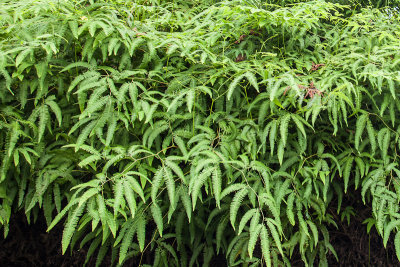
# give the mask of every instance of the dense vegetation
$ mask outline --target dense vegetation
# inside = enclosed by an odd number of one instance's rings
[[[335,226],[337,217],[350,219],[356,212],[352,206],[341,206],[344,195],[355,195],[373,210],[366,222],[365,232],[374,227],[381,236],[384,247],[390,239],[400,259],[400,170],[398,163],[400,144],[400,75],[400,22],[396,12],[388,7],[396,2],[315,1],[311,2],[240,0],[227,1],[109,0],[51,0],[21,1],[3,0],[0,5],[0,224],[7,236],[12,213],[23,210],[30,221],[44,214],[50,231],[55,225],[64,223],[62,242],[63,252],[89,245],[87,258],[96,257],[98,266],[108,252],[112,254],[112,264],[122,264],[130,257],[141,257],[145,251],[154,255],[153,266],[207,266],[217,254],[226,257],[229,266],[290,266],[292,253],[299,253],[306,266],[327,265],[327,254],[335,252],[330,242],[328,227]]]

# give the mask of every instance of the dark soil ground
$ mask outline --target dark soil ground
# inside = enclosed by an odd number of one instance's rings
[[[350,206],[354,208],[355,215],[351,217],[349,226],[346,220],[341,221],[334,208],[329,212],[336,215],[335,220],[338,225],[338,230],[334,227],[329,229],[330,233],[331,243],[338,254],[339,262],[336,259],[332,254],[328,258],[329,266],[347,266],[362,267],[366,266],[377,267],[384,267],[400,266],[400,264],[396,256],[393,237],[392,233],[385,250],[382,239],[378,234],[373,226],[369,234],[367,232],[367,225],[363,224],[364,220],[370,217],[372,211],[370,207],[366,207],[362,202],[361,197],[357,198],[343,200],[343,204],[342,207]],[[353,194],[353,198],[355,196],[360,196],[360,194]]]
[[[43,218],[39,218],[35,224],[28,225],[25,215],[21,213],[13,215],[9,234],[6,239],[0,238],[0,266],[19,266],[23,267],[28,266],[55,266],[59,267],[82,266],[85,260],[87,249],[61,255],[61,244],[62,226],[60,225],[49,233],[46,233],[46,226]],[[367,218],[371,211],[363,205],[360,200],[351,200],[347,199],[345,204],[353,206],[357,214],[351,218],[350,226],[346,221],[341,222],[339,217],[335,219],[338,223],[339,229],[333,228],[330,229],[331,242],[340,258],[338,263],[333,255],[328,255],[329,266],[352,266],[356,267],[360,266],[400,266],[395,254],[393,239],[389,240],[387,249],[384,249],[381,239],[373,228],[368,236],[366,229],[366,225],[361,223]],[[226,266],[226,262],[220,257],[213,260],[213,266],[218,267]],[[300,258],[295,256],[292,260],[293,266],[303,266]],[[138,260],[136,259],[130,259],[125,266],[138,266]],[[104,266],[109,265],[110,258],[108,255],[104,262]],[[88,266],[94,266],[95,260],[89,262]],[[335,214],[333,207],[330,214]]]

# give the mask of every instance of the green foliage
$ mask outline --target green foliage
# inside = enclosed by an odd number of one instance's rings
[[[400,24],[395,11],[366,7],[368,3],[351,1],[345,5],[338,1],[196,1],[95,1],[75,0],[4,1],[0,10],[0,224],[7,236],[11,213],[23,208],[29,220],[34,220],[43,212],[50,230],[63,220],[62,252],[88,245],[87,261],[95,254],[98,267],[110,250],[114,264],[122,265],[128,258],[150,253],[154,256],[153,266],[208,266],[214,256],[222,253],[230,266],[289,266],[294,250],[298,251],[306,266],[327,265],[326,253],[336,254],[329,240],[327,225],[336,225],[329,208],[334,207],[341,218],[349,221],[354,212],[351,207],[342,208],[343,194],[358,194],[360,188],[363,202],[373,208],[367,229],[374,226],[382,237],[385,247],[393,232],[397,256],[400,260],[400,173],[397,150],[400,146],[400,126],[397,119],[400,113],[398,35]],[[385,4],[381,0],[376,6],[392,5],[395,1]]]

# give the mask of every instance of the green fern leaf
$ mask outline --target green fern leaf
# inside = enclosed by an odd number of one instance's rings
[[[288,218],[290,223],[293,225],[295,225],[295,221],[293,209],[293,206],[295,198],[295,193],[291,193],[289,196],[287,201],[287,205],[286,214]]]
[[[78,39],[79,38],[78,31],[78,22],[75,20],[72,20],[68,21],[69,26],[72,33],[75,39]]]
[[[143,201],[143,202],[147,202],[146,201],[144,194],[143,189],[137,180],[131,176],[127,175],[125,177],[126,181],[130,184],[131,189],[133,189],[135,193],[139,195]]]
[[[389,147],[390,141],[390,130],[387,128],[385,128],[384,134],[383,136],[381,149],[382,151],[382,156],[384,160],[386,158]]]
[[[231,98],[237,86],[242,79],[243,79],[244,75],[240,75],[236,77],[229,86],[227,92],[227,100],[229,101]]]
[[[371,178],[367,180],[363,183],[361,191],[361,194],[364,205],[365,203],[365,197],[367,190],[371,187],[374,182],[375,184],[375,181]]]
[[[122,264],[125,259],[127,255],[128,250],[132,243],[133,237],[136,231],[137,227],[137,223],[135,222],[129,221],[129,227],[127,231],[123,237],[122,242],[120,247],[119,264]]]
[[[368,114],[364,114],[360,116],[359,116],[357,120],[356,126],[355,139],[355,147],[358,151],[359,145],[359,143],[361,139],[361,136],[363,132],[367,122],[368,118]]]
[[[297,215],[302,233],[304,233],[304,235],[309,237],[310,236],[307,225],[302,214],[300,210],[298,210]]]
[[[48,226],[47,232],[51,230],[66,214],[73,206],[77,204],[79,200],[78,198],[73,198],[75,199],[70,200],[70,202],[65,206],[63,210],[57,214],[57,215],[53,220],[49,227]],[[83,205],[82,205],[83,207],[85,206]]]
[[[62,254],[64,255],[67,248],[75,231],[79,218],[82,214],[84,210],[85,206],[86,205],[81,205],[76,208],[69,219],[63,231],[62,240]]]
[[[196,93],[195,90],[191,89],[193,90],[189,90],[186,94],[186,102],[189,113],[191,113],[193,108],[195,97]]]
[[[87,201],[92,197],[99,193],[99,189],[97,188],[91,188],[85,192],[80,198],[79,196],[79,202],[78,206],[83,206],[81,205],[86,204]]]
[[[96,260],[96,264],[95,267],[99,267],[103,261],[103,260],[109,249],[109,242],[106,242],[106,244],[101,246],[98,253]],[[86,262],[90,259],[87,257],[86,259],[85,263]],[[101,244],[99,243],[96,247]],[[87,255],[88,257],[89,253]]]
[[[101,159],[101,157],[97,155],[92,155],[90,156],[85,158],[81,161],[80,161],[78,165],[82,168],[83,167],[87,166],[88,164],[92,163]]]
[[[389,239],[390,234],[392,231],[394,229],[400,226],[400,220],[393,220],[388,223],[384,229],[384,234],[383,239],[384,247],[386,248],[387,243]]]
[[[115,131],[117,126],[117,117],[115,116],[111,116],[110,119],[108,126],[106,141],[105,145],[108,146],[110,145],[112,140],[114,136]]]
[[[86,117],[87,116],[92,116],[90,115],[98,111],[103,108],[107,103],[107,102],[111,101],[111,100],[110,96],[103,96],[93,104],[87,107],[82,113],[79,117],[79,119],[82,119]]]
[[[174,136],[173,139],[174,137],[174,142],[176,143],[180,150],[182,154],[185,158],[188,158],[188,152],[186,148],[185,142],[178,136]]]
[[[285,147],[283,139],[282,138],[279,142],[277,151],[278,159],[281,166],[283,163],[283,159],[285,150],[284,149]]]
[[[212,173],[212,180],[213,190],[216,202],[218,207],[220,207],[220,201],[222,182],[222,178],[221,171],[219,167],[220,166],[216,166]]]
[[[303,122],[301,117],[295,114],[291,114],[291,118],[295,123],[297,127],[301,132],[305,138],[307,137],[304,127]],[[308,125],[308,126],[312,128],[311,125]]]
[[[314,244],[316,248],[317,247],[318,241],[318,231],[317,227],[311,220],[307,220],[307,222],[310,228],[313,235],[314,240]]]
[[[43,104],[40,108],[39,115],[38,135],[38,142],[40,142],[42,138],[45,131],[45,128],[48,122],[50,117],[47,107],[44,105]]]
[[[151,206],[151,211],[155,224],[156,222],[157,228],[158,230],[161,237],[162,237],[163,227],[163,220],[162,213],[160,208],[157,204],[153,203]]]
[[[189,188],[190,193],[191,191],[192,200],[193,210],[195,210],[196,202],[201,190],[201,188],[210,176],[214,169],[213,167],[209,167],[201,172],[201,173],[197,178],[194,183],[193,188]]]
[[[186,212],[188,219],[189,223],[191,221],[192,209],[192,205],[191,200],[186,187],[182,185],[181,186],[179,189],[180,195],[181,200]]]
[[[393,99],[396,99],[395,86],[395,84],[393,80],[391,79],[387,79],[387,80],[389,87],[390,92],[392,95]]]
[[[252,86],[256,89],[257,92],[259,92],[259,89],[257,80],[253,72],[247,71],[249,72],[244,73],[244,75]]]
[[[176,175],[181,179],[184,184],[187,184],[187,182],[184,174],[182,170],[179,166],[179,165],[174,162],[168,158],[165,162],[166,165],[172,170],[173,170]]]
[[[46,103],[51,109],[56,116],[57,120],[59,124],[59,127],[61,127],[62,121],[62,115],[61,110],[56,102],[52,101],[46,101]]]
[[[254,215],[256,213],[256,209],[250,209],[245,213],[241,219],[238,229],[238,234],[239,236],[242,232],[245,226],[248,222]]]
[[[11,130],[12,128],[10,135],[8,147],[7,149],[8,153],[7,153],[9,157],[11,156],[14,151],[14,149],[17,143],[21,133],[20,132],[20,126],[17,122],[13,122],[12,125]]]
[[[226,196],[233,192],[238,191],[244,188],[246,188],[246,185],[244,184],[238,183],[234,183],[236,184],[232,184],[227,187],[222,191],[221,195],[221,199],[222,199]]]
[[[360,173],[361,177],[364,177],[365,173],[365,166],[364,162],[361,158],[357,157],[353,159],[355,160],[355,161]]]
[[[85,127],[81,132],[77,139],[75,148],[75,152],[77,152],[79,149],[84,143],[87,139],[89,135],[96,123],[96,121],[92,121],[92,122],[85,126]]]
[[[157,198],[158,191],[161,185],[162,180],[163,176],[163,169],[161,168],[159,168],[155,174],[153,179],[152,182],[151,197],[153,202],[156,202]]]
[[[278,92],[280,88],[280,86],[283,81],[283,79],[279,79],[271,88],[270,92],[269,90],[270,97],[270,101],[273,101],[275,99]]]
[[[157,123],[154,125],[154,129],[149,128],[150,132],[150,134],[148,138],[147,147],[150,148],[151,148],[152,144],[156,137],[157,137],[163,132],[169,129],[169,128],[168,124],[164,121],[159,122],[161,123]],[[144,139],[144,146],[146,146],[146,143]]]
[[[269,102],[268,101],[264,101],[261,105],[259,110],[258,119],[258,124],[262,125],[264,122],[267,115],[268,110],[269,106]],[[269,130],[268,124],[265,128],[265,132],[267,129]],[[266,138],[262,138],[263,141],[267,139]],[[266,134],[265,135],[266,137]]]
[[[93,242],[92,241],[87,252],[86,257],[84,264],[86,264],[94,253],[96,249],[97,249],[101,242],[101,239],[99,238],[95,238]]]
[[[343,173],[344,189],[345,194],[347,191],[351,170],[353,163],[354,158],[353,157],[349,157],[345,163],[345,166],[343,168]]]
[[[394,243],[395,247],[396,255],[399,261],[400,261],[400,231],[398,232],[397,232],[394,238]]]
[[[137,224],[137,237],[139,245],[140,251],[143,252],[144,250],[145,245],[145,241],[146,231],[145,233],[146,222],[143,216],[141,214],[139,217],[138,215],[136,226]]]
[[[217,227],[216,232],[216,249],[218,254],[219,252],[221,245],[227,224],[228,224],[228,220],[227,216],[224,216],[220,221]]]
[[[267,224],[273,238],[278,249],[282,256],[283,254],[284,256],[281,243],[278,232],[277,231],[274,224],[271,222],[272,220],[268,218],[267,220]]]
[[[232,200],[230,207],[230,221],[233,228],[234,230],[235,228],[236,216],[245,196],[248,194],[248,190],[247,188],[243,188],[235,194],[234,198]]]
[[[263,225],[262,226],[260,234],[261,244],[261,245],[264,261],[265,259],[266,265],[267,267],[271,267],[272,266],[271,262],[270,249],[270,243],[269,239],[268,232],[267,228]]]
[[[59,186],[57,183],[54,183],[53,187],[54,201],[55,206],[58,214],[59,212],[60,214],[61,208],[61,194]]]
[[[168,194],[171,205],[172,206],[174,207],[176,202],[175,197],[175,184],[172,173],[170,168],[166,167],[164,167],[165,180]]]
[[[262,224],[258,224],[255,229],[251,230],[250,231],[249,239],[248,244],[248,253],[251,259],[253,256],[253,252],[260,233],[263,226]]]
[[[286,145],[288,133],[289,123],[291,118],[290,114],[285,114],[281,119],[280,125],[280,129],[281,139],[283,147],[287,146]]]
[[[128,181],[124,181],[123,184],[124,190],[124,196],[127,202],[129,209],[131,213],[131,217],[134,218],[135,216],[137,207],[135,198],[133,192],[130,185]]]
[[[16,58],[15,59],[15,66],[18,67],[24,60],[28,55],[33,53],[33,52],[32,48],[27,48],[29,49],[26,49],[20,52]]]
[[[149,123],[150,122],[152,118],[154,113],[156,110],[158,106],[158,104],[154,104],[148,109],[150,110],[146,111],[146,118],[145,123]],[[142,106],[143,108],[144,110],[144,106]],[[145,101],[144,103],[146,103]]]
[[[122,200],[124,196],[124,191],[123,182],[120,178],[114,185],[114,203],[113,207],[114,211],[114,217],[116,217],[120,207]]]

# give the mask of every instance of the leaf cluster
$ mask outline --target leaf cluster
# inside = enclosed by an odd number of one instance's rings
[[[330,242],[328,228],[337,224],[336,217],[350,217],[349,208],[342,208],[343,194],[357,194],[373,210],[365,228],[375,227],[386,245],[393,232],[397,255],[400,260],[400,170],[397,157],[400,146],[399,53],[398,36],[400,25],[397,13],[371,7],[359,9],[333,1],[220,1],[107,1],[59,0],[15,1],[4,0],[0,12],[0,222],[7,236],[11,213],[23,209],[30,220],[44,214],[49,230],[63,222],[62,252],[88,246],[87,261],[94,255],[98,267],[107,253],[111,253],[112,265],[122,265],[131,257],[142,259],[145,253],[153,254],[154,262],[139,262],[144,266],[209,266],[216,255],[223,254],[229,266],[290,266],[294,251],[298,252],[306,266],[327,266],[327,253],[337,254]]]

